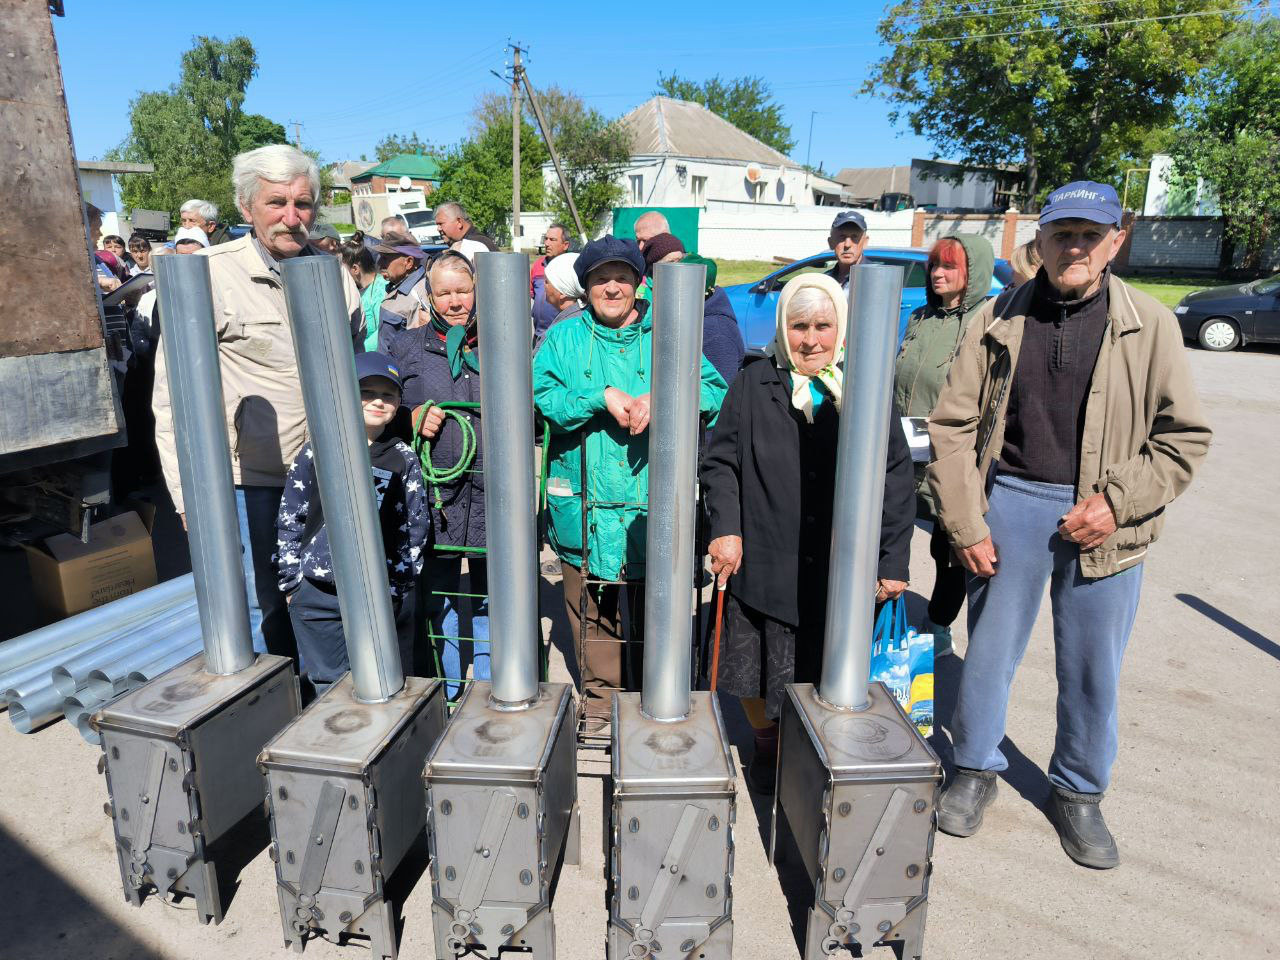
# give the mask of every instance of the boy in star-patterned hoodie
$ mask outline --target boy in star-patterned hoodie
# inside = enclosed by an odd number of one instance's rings
[[[396,436],[391,425],[401,401],[401,379],[395,363],[382,353],[364,353],[355,355],[364,421],[369,442],[370,466],[377,500],[391,595],[405,672],[412,670],[414,584],[423,567],[423,551],[428,534],[429,519],[420,462],[408,444]],[[307,442],[288,471],[277,521],[277,560],[280,590],[286,594],[299,652],[300,672],[320,694],[350,669],[332,567],[332,561],[311,446]]]

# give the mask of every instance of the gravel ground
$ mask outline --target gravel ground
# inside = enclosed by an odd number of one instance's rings
[[[1105,811],[1121,845],[1123,865],[1105,874],[1076,867],[1062,852],[1044,812],[1049,787],[1043,771],[1052,748],[1054,684],[1050,623],[1042,616],[1013,689],[1006,751],[1014,760],[980,834],[968,840],[937,837],[925,955],[938,958],[1261,957],[1277,955],[1275,902],[1280,889],[1280,804],[1275,787],[1280,751],[1273,736],[1280,700],[1280,604],[1273,555],[1280,524],[1280,450],[1274,430],[1280,408],[1280,352],[1248,350],[1222,356],[1192,350],[1192,361],[1216,435],[1213,453],[1190,491],[1171,508],[1165,535],[1146,564],[1143,602],[1126,661],[1121,704],[1121,750]],[[224,923],[202,928],[188,912],[151,899],[139,910],[125,904],[119,885],[97,756],[65,723],[24,738],[0,720],[0,877],[6,890],[0,960],[113,960],[258,958],[282,952],[272,865],[263,852],[245,864]],[[791,921],[804,909],[802,889],[767,866],[759,821],[769,807],[740,784],[735,883],[735,955],[744,959],[798,957]],[[583,812],[583,863],[562,873],[555,907],[561,960],[602,959],[606,926],[601,813],[608,768],[597,756],[582,758],[579,783]],[[401,956],[433,957],[429,885],[423,876],[406,896]],[[938,750],[948,757],[946,729],[960,659],[938,662]],[[563,677],[564,619],[553,583],[544,584],[544,622],[557,641],[555,675]],[[925,594],[932,580],[926,537],[916,533],[913,583]],[[305,952],[316,959],[367,956],[362,947],[312,942]],[[20,560],[0,558],[12,576],[5,607],[23,603]],[[749,739],[735,705],[725,706],[736,756]],[[923,599],[914,596],[913,614],[921,615]]]

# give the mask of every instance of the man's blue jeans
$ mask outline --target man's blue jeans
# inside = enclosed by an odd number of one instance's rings
[[[282,487],[236,486],[236,499],[243,551],[242,557],[249,607],[251,627],[255,652],[267,652],[296,659],[297,652],[285,598],[279,589],[277,571],[273,560],[277,542],[276,520],[282,496]]]
[[[439,653],[443,676],[453,681],[464,681],[469,666],[473,680],[490,680],[490,674],[487,566],[485,560],[468,557],[468,581],[464,588],[461,578],[461,558],[435,555],[430,561],[420,597],[426,598],[426,616],[434,642]],[[461,682],[446,683],[446,695],[451,701],[461,693]]]
[[[969,637],[952,724],[956,766],[975,770],[1004,770],[1009,765],[998,747],[1004,736],[1010,685],[1024,654],[1039,611],[1046,583],[1050,585],[1058,688],[1056,744],[1047,774],[1055,786],[1077,793],[1101,793],[1106,789],[1117,750],[1117,696],[1122,657],[1136,617],[1142,577],[1141,563],[1107,578],[1087,579],[1080,574],[1078,546],[1059,537],[1057,523],[1075,504],[1075,488],[1002,476],[996,480],[986,518],[997,555],[997,573],[993,578],[968,577],[968,617]]]

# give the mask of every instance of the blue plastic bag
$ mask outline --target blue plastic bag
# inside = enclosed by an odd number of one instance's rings
[[[870,680],[884,682],[922,735],[930,736],[933,726],[934,658],[933,634],[920,634],[907,624],[905,600],[900,597],[882,605],[875,623],[870,662]]]

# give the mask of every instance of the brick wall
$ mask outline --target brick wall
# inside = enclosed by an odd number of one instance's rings
[[[1220,260],[1223,227],[1220,219],[1207,217],[1138,217],[1132,223],[1129,247],[1128,267],[1139,269],[1217,269]]]
[[[929,247],[941,237],[958,234],[970,234],[983,236],[990,241],[997,257],[1008,258],[1016,246],[1035,235],[1037,217],[1033,214],[1020,214],[1016,213],[967,215],[953,214],[931,214],[925,211],[916,211],[913,235],[913,246]]]

